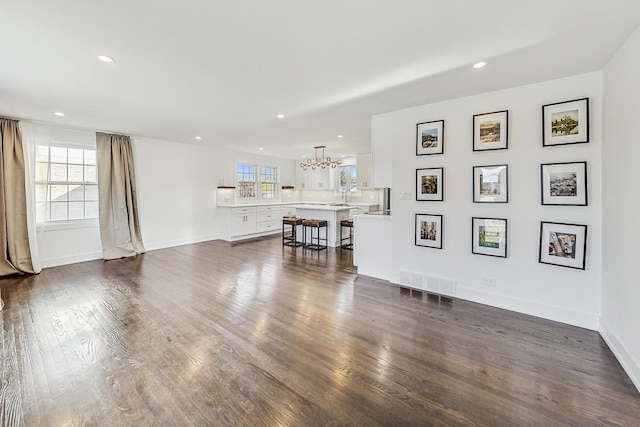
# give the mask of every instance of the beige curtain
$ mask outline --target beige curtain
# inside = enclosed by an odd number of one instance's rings
[[[104,259],[108,260],[137,255],[145,252],[141,236],[139,224],[134,163],[130,137],[126,136],[101,133],[96,133],[99,199],[99,225]]]
[[[26,188],[25,190],[25,167],[21,135],[17,120],[0,118],[0,243],[2,247],[0,251],[0,276],[4,276],[19,273],[34,273],[31,257],[27,227]]]

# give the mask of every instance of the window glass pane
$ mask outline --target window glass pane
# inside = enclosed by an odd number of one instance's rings
[[[51,164],[51,175],[50,180],[54,182],[68,181],[67,180],[67,165],[65,164]]]
[[[98,200],[98,189],[97,185],[86,185],[85,188],[85,200]]]
[[[81,165],[69,165],[68,168],[68,181],[71,182],[83,182],[83,166]]]
[[[36,202],[42,202],[46,201],[47,184],[42,184],[44,185],[36,185],[35,188],[35,198]]]
[[[37,146],[36,155],[36,161],[39,162],[48,162],[49,158],[49,147],[47,146]]]
[[[96,166],[84,166],[84,182],[90,182],[94,183],[97,182],[96,175]]]
[[[96,163],[96,151],[94,150],[84,150],[84,164],[87,165],[95,165]]]
[[[97,218],[98,216],[98,202],[96,201],[92,201],[90,202],[85,202],[85,218]]]
[[[68,148],[68,163],[71,164],[83,164],[83,149]]]
[[[68,200],[67,195],[67,185],[51,185],[51,201],[54,202],[66,201]]]
[[[36,217],[38,222],[43,221],[48,221],[49,219],[45,214],[45,208],[47,205],[43,202],[39,203],[36,203]]]
[[[78,219],[83,219],[84,217],[84,202],[69,202],[69,218],[67,218],[71,220]]]
[[[80,185],[70,185],[69,188],[68,197],[69,201],[84,201],[84,186]]]
[[[48,165],[48,163],[36,163],[36,181],[47,181]]]
[[[68,219],[67,212],[67,202],[51,202],[51,221],[55,221],[66,220]]]
[[[51,146],[50,149],[51,162],[54,163],[67,163],[67,148],[63,147],[57,147]]]

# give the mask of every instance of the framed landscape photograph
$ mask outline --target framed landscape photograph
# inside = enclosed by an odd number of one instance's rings
[[[508,110],[479,114],[473,116],[473,151],[499,150],[508,148]]]
[[[422,155],[443,154],[444,150],[444,120],[440,120],[438,121],[432,121],[417,124],[416,137],[416,155]]]
[[[416,169],[416,201],[443,201],[443,168]]]
[[[585,143],[589,142],[589,98],[584,98],[575,100],[545,105],[542,106],[543,124],[543,146],[548,146]]]
[[[442,249],[443,245],[443,216],[435,214],[415,214],[416,221],[415,226],[415,246],[421,246]]]
[[[587,227],[586,225],[545,222],[542,220],[540,230],[539,263],[554,265],[583,270],[585,269]]]
[[[541,164],[541,205],[587,206],[588,201],[587,196],[587,161],[575,162]]]
[[[499,218],[488,218],[472,217],[472,253],[474,254],[507,258],[507,219]]]
[[[508,203],[508,165],[473,166],[473,203]]]

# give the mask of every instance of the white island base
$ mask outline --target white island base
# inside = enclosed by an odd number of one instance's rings
[[[340,246],[340,221],[350,218],[349,217],[350,206],[320,205],[293,205],[296,210],[296,215],[298,218],[307,219],[326,220],[328,224],[327,229],[327,246],[334,247]],[[310,230],[307,230],[306,242],[310,244]],[[324,238],[325,230],[321,229],[319,231],[321,238]],[[314,229],[314,237],[316,232]]]

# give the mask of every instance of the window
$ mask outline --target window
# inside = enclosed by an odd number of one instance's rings
[[[276,199],[278,196],[278,167],[272,167],[244,164],[237,164],[236,190],[238,199],[247,199],[251,198],[258,199]]]
[[[338,171],[338,193],[344,193],[345,191],[354,192],[358,192],[357,183],[357,168],[354,164],[349,166],[339,166]]]
[[[237,169],[237,196],[239,199],[252,198],[256,198],[256,168],[254,165],[238,164]]]
[[[260,167],[260,197],[267,199],[275,199],[277,196],[277,168],[273,167],[266,167],[262,166],[264,167]]]
[[[75,220],[94,219],[98,218],[98,198],[96,156],[96,149],[79,148],[51,145],[38,145],[36,157],[36,216],[46,222],[51,222]]]

